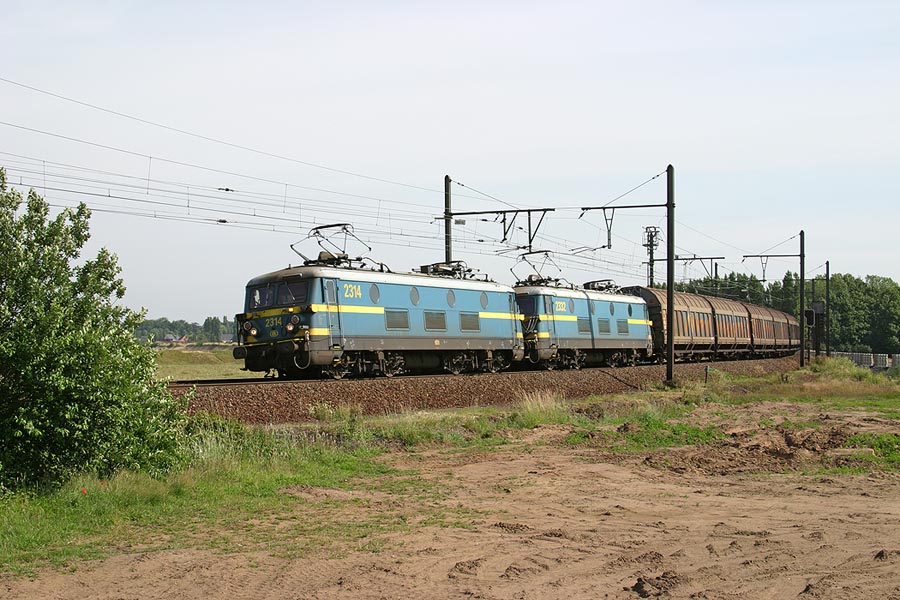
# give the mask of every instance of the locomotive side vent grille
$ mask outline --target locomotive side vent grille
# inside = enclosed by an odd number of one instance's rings
[[[611,329],[610,320],[608,319],[602,318],[598,320],[598,332],[601,334],[611,334]]]

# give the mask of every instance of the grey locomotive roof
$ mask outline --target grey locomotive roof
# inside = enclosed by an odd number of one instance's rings
[[[550,295],[559,297],[574,298],[582,299],[587,298],[597,301],[620,302],[627,302],[637,304],[646,304],[645,300],[640,297],[631,295],[602,292],[577,288],[570,288],[547,286],[516,286],[515,290],[517,294],[538,295]]]
[[[346,280],[384,284],[397,284],[426,287],[452,288],[454,289],[513,293],[513,288],[507,285],[497,283],[467,279],[460,279],[413,273],[402,273],[382,272],[363,269],[351,269],[315,265],[291,267],[258,276],[249,281],[247,287],[261,285],[288,278],[334,278]]]

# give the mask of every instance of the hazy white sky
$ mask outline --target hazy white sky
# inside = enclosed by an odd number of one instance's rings
[[[676,169],[676,240],[679,255],[726,256],[721,269],[762,275],[759,260],[740,257],[761,252],[806,230],[808,274],[830,259],[832,272],[885,275],[900,281],[897,230],[900,195],[900,5],[895,2],[555,2],[345,2],[153,2],[19,2],[6,0],[0,77],[147,120],[301,161],[294,162],[230,147],[127,119],[0,81],[0,161],[13,183],[42,188],[52,203],[67,206],[81,198],[93,207],[91,254],[104,245],[119,255],[131,307],[147,307],[150,316],[193,320],[239,313],[247,279],[301,260],[288,248],[316,224],[348,220],[374,249],[368,254],[399,271],[442,259],[443,175],[521,208],[602,205],[673,164]],[[562,276],[574,282],[610,277],[625,285],[644,282],[646,253],[640,244],[644,226],[666,227],[663,209],[616,212],[612,248],[568,256],[570,249],[606,243],[603,214],[560,210],[548,216],[534,247],[556,251]],[[496,251],[525,242],[521,230],[503,245],[500,223],[469,220],[457,230],[455,255],[497,280],[512,283],[516,251]],[[507,209],[503,204],[454,185],[455,210]],[[666,187],[662,176],[617,203],[664,203]],[[798,269],[797,260],[771,259],[766,275],[770,279]],[[677,278],[703,276],[702,265],[678,267]],[[128,151],[118,151],[30,131],[23,127]],[[797,253],[797,238],[771,251]]]

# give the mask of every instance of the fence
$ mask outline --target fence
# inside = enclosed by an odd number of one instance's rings
[[[878,370],[884,370],[890,368],[895,365],[900,365],[900,354],[895,354],[891,355],[885,354],[854,353],[838,352],[832,352],[831,356],[837,358],[846,358],[858,366]]]

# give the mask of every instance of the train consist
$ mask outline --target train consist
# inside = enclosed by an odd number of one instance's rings
[[[356,267],[342,254],[322,252],[317,259],[251,279],[246,288],[245,312],[237,315],[238,343],[233,355],[250,371],[276,373],[282,378],[365,376],[428,372],[494,372],[510,368],[579,368],[586,365],[624,365],[664,361],[667,334],[673,334],[676,354],[681,359],[760,357],[790,355],[800,348],[800,325],[796,318],[778,311],[734,301],[676,292],[674,328],[666,323],[666,291],[638,286],[614,293],[595,282],[579,288],[535,277],[512,286],[468,278],[458,263],[424,266],[421,273],[400,273]]]

